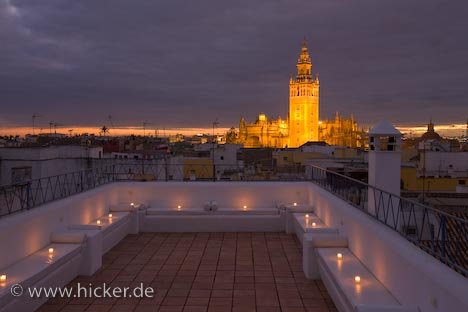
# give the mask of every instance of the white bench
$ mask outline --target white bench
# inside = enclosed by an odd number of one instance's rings
[[[281,210],[274,208],[248,208],[245,210],[242,208],[219,208],[215,210],[208,211],[203,208],[188,208],[184,207],[179,210],[176,208],[153,208],[147,209],[145,214],[140,218],[140,225],[141,231],[158,232],[280,232],[284,231],[284,215]]]
[[[237,215],[241,216],[248,215],[279,215],[280,211],[275,208],[260,208],[252,209],[232,208],[218,208],[215,210],[208,211],[202,208],[183,208],[179,209],[175,208],[150,208],[146,210],[146,215],[171,215],[175,216],[190,215],[207,215],[205,216],[214,215]]]
[[[87,236],[87,244],[84,252],[83,263],[81,274],[88,276],[94,274],[102,265],[102,255],[119,243],[126,235],[133,233],[138,233],[138,217],[137,210],[132,208],[131,211],[114,211],[115,209],[108,213],[113,215],[111,216],[107,214],[93,221],[89,224],[70,225],[68,230],[81,231]]]
[[[148,204],[140,203],[120,203],[113,205],[109,206],[109,211],[112,212],[126,212],[142,210],[149,208],[149,206]]]
[[[34,310],[44,303],[47,298],[36,299],[23,296],[16,298],[10,294],[11,285],[20,284],[26,292],[26,287],[62,287],[79,275],[93,275],[102,265],[102,255],[118,243],[129,233],[138,231],[137,225],[138,221],[137,208],[132,205],[127,207],[123,206],[114,206],[110,208],[111,217],[107,214],[89,224],[68,225],[68,230],[52,233],[50,238],[51,244],[1,271],[0,274],[7,276],[7,282],[0,284],[0,303],[1,311],[30,311]],[[49,248],[53,248],[53,252],[49,254]]]
[[[284,211],[286,214],[286,226],[285,231],[289,234],[294,232],[294,214],[297,213],[307,213],[311,214],[314,212],[314,208],[312,205],[306,204],[297,203],[296,205],[292,204],[277,204],[277,207]]]
[[[86,235],[71,232],[65,233],[53,234],[51,237],[52,243],[29,256],[2,270],[0,274],[5,274],[7,278],[6,282],[0,284],[0,303],[1,311],[33,311],[43,304],[49,298],[31,298],[26,288],[53,287],[63,287],[77,276],[81,269],[83,253],[83,245],[86,241]],[[11,287],[16,284],[20,284],[24,292],[22,296],[15,297],[10,293]],[[49,248],[53,248],[53,252],[49,253]]]
[[[348,245],[347,237],[339,234],[338,229],[329,227],[316,215],[312,213],[293,213],[293,225],[294,231],[303,248],[303,270],[307,279],[319,279],[320,277],[315,249],[317,248],[336,247],[347,247]]]
[[[331,228],[326,225],[318,216],[313,213],[293,213],[293,226],[294,232],[302,245],[303,245],[304,236],[306,233],[317,234],[322,233],[337,234],[339,231],[335,228]],[[307,215],[309,216],[307,219]]]
[[[306,278],[311,279],[320,279],[320,274],[317,256],[317,252],[316,252],[318,248],[335,248],[339,247],[346,248],[348,247],[348,240],[346,236],[338,234],[337,229],[336,232],[306,233],[304,234],[303,243],[303,270]]]
[[[382,284],[376,279],[350,250],[346,248],[318,248],[317,251],[319,269],[321,278],[327,289],[337,308],[341,312],[350,312],[354,311],[365,312],[417,312],[418,308],[402,306]],[[360,276],[360,283],[355,282],[355,276]],[[340,260],[337,256],[338,252],[343,256]]]

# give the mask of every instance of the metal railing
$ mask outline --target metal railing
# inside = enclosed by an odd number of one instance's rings
[[[320,186],[397,232],[408,240],[464,276],[468,276],[468,221],[463,214],[451,214],[396,195],[341,174],[318,167],[308,167],[308,173],[312,182]]]
[[[222,164],[199,164],[195,163],[191,164],[171,164],[158,161],[139,161],[126,162],[118,161],[112,164],[112,170],[115,180],[140,180],[144,181],[148,180],[167,181],[263,181],[267,180],[276,181],[286,181],[307,180],[306,172],[304,166],[297,165],[289,166],[268,166],[256,165],[246,166]]]
[[[108,159],[93,163],[94,168],[90,169],[31,180],[9,185],[0,186],[0,217],[31,209],[49,202],[80,193],[110,182],[119,181],[240,181],[281,181],[306,180],[304,166],[292,166],[272,168],[253,166],[247,167],[235,165],[180,164],[169,164],[159,161],[148,160],[140,161],[130,160],[126,161]]]
[[[101,185],[114,181],[114,175],[110,174],[109,168],[94,168],[75,172],[42,178],[5,186],[0,186],[0,217],[14,213],[30,209],[55,200],[62,199],[94,188]]]

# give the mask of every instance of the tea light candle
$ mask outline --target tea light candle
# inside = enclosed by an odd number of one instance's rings
[[[102,223],[100,222],[102,221],[98,220],[95,222],[99,225]]]
[[[316,225],[316,223],[314,222],[312,222],[312,226],[315,227]]]
[[[337,259],[341,260],[343,257],[342,253],[337,253]]]
[[[132,203],[130,203],[131,206],[135,206],[134,205],[133,201]]]
[[[5,283],[7,280],[7,275],[6,274],[2,274],[1,276],[0,274],[0,283]]]
[[[306,214],[305,217],[307,220],[309,218],[309,214]]]
[[[246,209],[247,211],[247,206],[245,204],[243,207],[244,212]]]
[[[361,280],[360,276],[355,276],[354,279],[355,283],[358,284],[362,281]]]
[[[111,214],[110,212],[108,215],[109,218],[112,218],[113,216],[112,212]]]
[[[179,210],[181,210],[182,206],[181,208],[181,205],[178,205],[177,208]]]
[[[293,206],[297,206],[297,203],[295,202],[294,201]]]
[[[53,249],[52,247],[48,249],[48,253],[51,254],[55,253],[54,252],[54,247]]]

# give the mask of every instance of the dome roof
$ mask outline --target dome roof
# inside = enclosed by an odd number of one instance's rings
[[[420,138],[421,141],[436,140],[443,140],[443,139],[434,129],[434,125],[431,120],[431,122],[428,125],[427,131],[423,134]]]

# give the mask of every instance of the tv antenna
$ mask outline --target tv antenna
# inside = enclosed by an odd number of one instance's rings
[[[38,117],[40,117],[39,115],[33,114],[32,117],[32,130],[34,136],[35,134],[35,122]]]
[[[112,119],[112,115],[108,115],[108,119],[112,129],[113,127],[114,129],[114,125]]]

